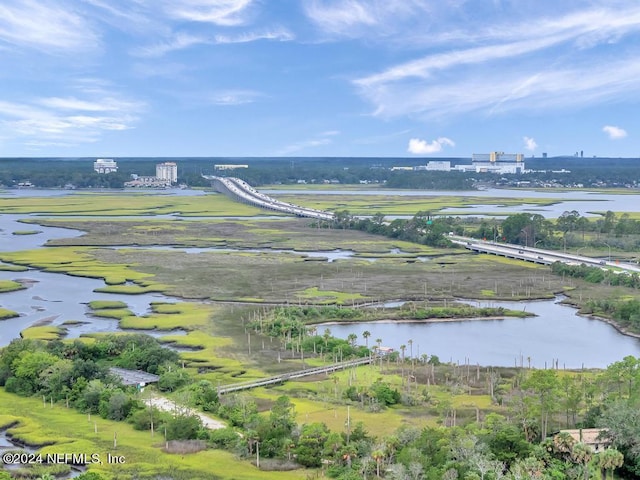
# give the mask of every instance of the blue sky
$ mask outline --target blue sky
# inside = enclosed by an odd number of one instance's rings
[[[463,157],[495,150],[529,155],[567,155],[640,157],[640,1],[633,0],[1,0],[0,5],[0,156],[390,156]]]

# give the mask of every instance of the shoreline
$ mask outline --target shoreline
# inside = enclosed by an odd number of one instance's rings
[[[532,315],[525,317],[498,316],[478,317],[455,317],[437,318],[415,319],[384,319],[355,321],[331,321],[308,324],[313,326],[324,325],[343,325],[365,323],[441,323],[462,322],[485,321],[498,320],[502,321],[510,319],[523,319],[532,317],[536,315]]]
[[[621,334],[627,336],[640,339],[640,332],[633,332],[617,323],[616,321],[610,318],[605,317],[593,314],[589,314],[581,313],[579,306],[571,301],[563,303],[566,305],[568,305],[577,310],[577,315],[590,319],[595,320],[601,321],[608,324],[614,328]],[[566,298],[571,299],[571,296]]]

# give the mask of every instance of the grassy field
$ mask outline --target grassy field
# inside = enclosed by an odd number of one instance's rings
[[[155,195],[115,192],[111,194],[87,192],[79,192],[74,194],[57,197],[22,197],[18,198],[12,197],[0,198],[0,211],[7,213],[34,213],[44,215],[85,216],[102,216],[106,217],[121,216],[155,215],[178,214],[186,216],[205,216],[210,217],[231,215],[236,216],[244,216],[267,215],[263,210],[233,201],[223,195],[214,193],[200,196]]]
[[[446,208],[456,209],[455,215],[465,215],[465,210],[470,205],[488,205],[484,214],[496,213],[495,206],[512,206],[526,204],[541,206],[548,206],[562,201],[561,195],[556,199],[526,198],[510,198],[470,196],[451,196],[433,195],[413,196],[385,194],[383,189],[379,195],[356,195],[324,194],[320,195],[308,194],[279,194],[273,196],[280,200],[323,210],[335,211],[346,210],[355,215],[370,215],[379,211],[385,215],[414,215],[419,212],[426,212],[437,213]],[[475,210],[472,215],[480,215]]]
[[[206,450],[192,454],[168,454],[163,452],[164,442],[160,432],[153,437],[147,432],[136,431],[127,423],[107,421],[96,416],[90,417],[59,405],[43,404],[42,400],[19,397],[0,390],[0,404],[2,408],[0,415],[0,425],[13,425],[8,431],[17,439],[35,445],[48,445],[40,450],[43,455],[47,453],[75,453],[98,454],[103,463],[90,466],[90,470],[124,479],[146,478],[168,472],[179,475],[173,478],[200,480],[232,479],[239,480],[270,480],[305,479],[309,472],[302,470],[290,472],[272,472],[260,471],[247,461],[240,461],[232,454],[218,450]],[[124,464],[107,463],[107,454],[124,456]]]

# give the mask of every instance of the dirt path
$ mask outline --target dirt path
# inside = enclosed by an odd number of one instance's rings
[[[204,426],[209,429],[214,429],[225,428],[227,425],[220,421],[192,409],[179,405],[164,397],[152,396],[149,401],[151,405],[163,411],[172,412],[178,410],[185,413],[198,416],[201,420]]]

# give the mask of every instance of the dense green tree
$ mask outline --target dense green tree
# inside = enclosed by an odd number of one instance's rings
[[[193,405],[207,412],[216,412],[219,405],[219,401],[217,389],[213,385],[212,383],[207,380],[201,380],[196,383],[194,383],[189,386],[190,398]]]
[[[229,450],[234,450],[237,446],[241,438],[236,431],[232,428],[227,427],[225,428],[221,428],[215,429],[210,431],[209,436],[209,441],[214,448],[219,448]]]
[[[539,419],[541,438],[546,438],[548,429],[548,423],[550,418],[556,410],[558,405],[556,400],[559,387],[559,382],[556,370],[546,370],[533,370],[523,384],[523,388],[528,390],[532,393],[531,402],[537,409]]]
[[[297,460],[303,466],[315,468],[321,466],[322,453],[330,432],[324,423],[312,423],[303,425],[295,451]]]
[[[611,441],[612,446],[621,452],[625,459],[623,470],[632,475],[640,476],[640,411],[638,405],[625,400],[616,400],[606,404],[601,416],[597,421],[597,426],[605,428],[604,436]]]
[[[183,414],[178,414],[168,420],[165,425],[166,429],[166,434],[167,440],[186,440],[199,438],[202,430],[202,423],[199,417],[195,415]]]

